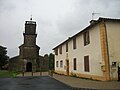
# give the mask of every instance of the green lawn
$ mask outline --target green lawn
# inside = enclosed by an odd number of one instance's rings
[[[15,72],[3,71],[2,71],[0,71],[0,77],[17,77],[15,76],[19,73]]]

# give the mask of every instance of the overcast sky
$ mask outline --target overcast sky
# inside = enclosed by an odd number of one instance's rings
[[[18,47],[22,44],[23,44],[23,37],[24,25],[26,20],[30,20],[30,16],[32,13],[32,17],[35,22],[36,20],[37,26],[37,35],[38,33],[37,40],[37,45],[41,47],[40,52],[41,56],[47,53],[53,52],[52,49],[53,48],[57,45],[65,40],[70,36],[72,36],[89,25],[89,22],[92,18],[92,14],[93,12],[97,13],[101,13],[94,16],[94,19],[99,19],[97,18],[101,17],[120,18],[120,0],[0,0],[0,45],[6,46],[8,51],[8,55],[11,57],[18,55],[19,55],[19,51]]]

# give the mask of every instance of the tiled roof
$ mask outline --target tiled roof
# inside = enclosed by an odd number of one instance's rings
[[[61,43],[52,49],[54,50],[60,46],[61,45],[67,42],[80,34],[84,31],[89,29],[102,21],[106,22],[104,21],[116,22],[120,22],[120,19],[107,18],[103,18],[101,17],[97,20],[91,20],[90,22],[91,24],[76,34],[71,37],[70,37],[66,40]]]

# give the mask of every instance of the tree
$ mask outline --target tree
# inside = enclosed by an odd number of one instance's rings
[[[9,56],[8,58],[7,54],[7,50],[6,49],[8,48],[1,46],[0,47],[0,69],[2,69],[4,65],[8,63]]]
[[[54,54],[50,53],[49,56],[49,68],[50,70],[54,69]]]

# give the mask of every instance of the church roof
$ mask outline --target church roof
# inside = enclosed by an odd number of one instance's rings
[[[19,56],[15,56],[11,58],[8,60],[11,62],[17,61],[19,58]]]

